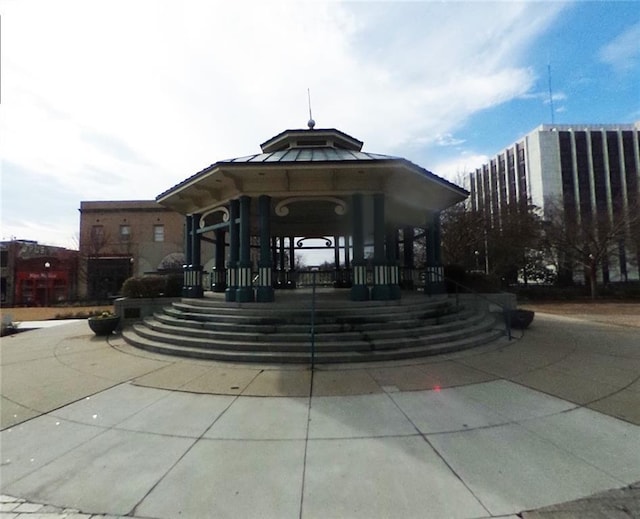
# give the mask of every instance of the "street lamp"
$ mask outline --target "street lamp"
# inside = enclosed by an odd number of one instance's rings
[[[49,307],[49,270],[51,266],[50,262],[46,261],[44,265],[45,271],[45,306]]]

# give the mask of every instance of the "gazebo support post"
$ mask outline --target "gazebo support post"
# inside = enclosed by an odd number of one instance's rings
[[[345,252],[345,288],[348,288],[352,286],[351,275],[351,271],[350,248],[350,237],[347,233],[344,238]]]
[[[383,193],[378,193],[373,195],[374,252],[373,267],[373,285],[371,293],[371,299],[376,300],[390,300],[388,268],[385,252],[385,198]]]
[[[238,200],[231,200],[229,206],[230,217],[229,230],[229,253],[227,267],[227,287],[225,293],[225,300],[229,302],[236,302],[237,276],[237,266],[239,254],[238,218],[239,214],[239,204]]]
[[[260,242],[260,253],[258,286],[256,290],[256,300],[259,302],[274,302],[274,290],[272,284],[272,272],[273,266],[270,247],[271,238],[270,233],[271,196],[261,195],[258,199],[259,220]]]
[[[426,238],[427,252],[427,270],[425,278],[425,294],[432,295],[445,293],[444,270],[441,260],[440,227],[440,216],[438,211],[429,215],[427,219]]]
[[[184,267],[183,286],[182,293],[183,297],[191,297],[198,298],[203,296],[202,277],[202,265],[200,265],[201,245],[200,236],[196,233],[200,219],[200,214],[187,215],[186,262]]]
[[[288,239],[289,257],[289,266],[288,270],[286,274],[286,288],[291,289],[296,289],[295,268],[295,237],[289,235]]]
[[[239,198],[240,210],[240,217],[238,277],[237,281],[238,285],[236,292],[236,302],[254,302],[254,294],[252,286],[252,265],[250,255],[250,211],[251,197],[244,195]]]
[[[278,288],[286,288],[285,269],[285,253],[284,236],[279,236],[279,255],[280,255],[278,279]]]
[[[352,195],[352,216],[353,258],[353,283],[351,289],[351,301],[365,301],[369,299],[369,290],[367,286],[367,280],[366,263],[364,257],[364,238],[363,215],[363,195],[358,193]]]
[[[215,264],[212,270],[212,275],[211,290],[218,293],[226,291],[226,272],[224,263],[225,257],[225,233],[224,229],[216,229],[215,234]]]
[[[333,238],[334,244],[333,242],[334,254],[334,287],[338,288],[342,286],[341,274],[340,269],[340,261],[339,240],[339,236],[334,234]]]
[[[405,226],[403,229],[403,272],[401,286],[405,289],[412,290],[414,285],[413,278],[413,271],[415,267],[414,258],[414,241],[415,231],[413,226]]]
[[[386,248],[388,269],[389,293],[389,299],[396,300],[401,298],[401,291],[399,283],[398,254],[398,230],[394,227],[387,229],[386,238]]]

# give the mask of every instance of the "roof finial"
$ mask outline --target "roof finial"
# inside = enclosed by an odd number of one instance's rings
[[[312,116],[311,103],[310,93],[310,89],[308,87],[308,96],[309,116],[309,120],[307,124],[310,130],[312,130],[315,126],[315,122]]]

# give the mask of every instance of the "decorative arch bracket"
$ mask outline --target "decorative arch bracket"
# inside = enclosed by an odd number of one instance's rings
[[[222,216],[223,222],[228,222],[230,218],[230,214],[228,209],[224,206],[219,206],[202,214],[200,220],[199,225],[201,229],[205,227],[205,218],[210,215],[219,212],[223,214]]]
[[[337,215],[341,216],[347,213],[347,203],[342,199],[335,197],[293,197],[282,200],[275,206],[275,215],[282,217],[289,215],[289,210],[288,206],[294,203],[299,203],[313,201],[331,202],[335,204],[334,210]]]

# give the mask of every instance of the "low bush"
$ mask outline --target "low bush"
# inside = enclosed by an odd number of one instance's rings
[[[539,301],[569,301],[592,300],[589,287],[584,285],[562,286],[552,285],[522,285],[513,288],[520,300]],[[622,300],[631,300],[640,299],[640,283],[636,282],[629,282],[627,283],[612,283],[606,286],[598,286],[597,295],[597,299]]]
[[[164,295],[167,297],[179,297],[182,295],[183,279],[183,273],[175,273],[164,276],[165,282]]]
[[[463,267],[459,265],[446,265],[444,268],[446,290],[450,293],[471,291],[479,293],[494,293],[502,291],[500,281],[497,277],[477,271],[468,271]]]
[[[182,288],[182,274],[158,275],[152,274],[138,277],[133,277],[129,278],[124,282],[121,292],[124,297],[135,298],[180,297]]]

